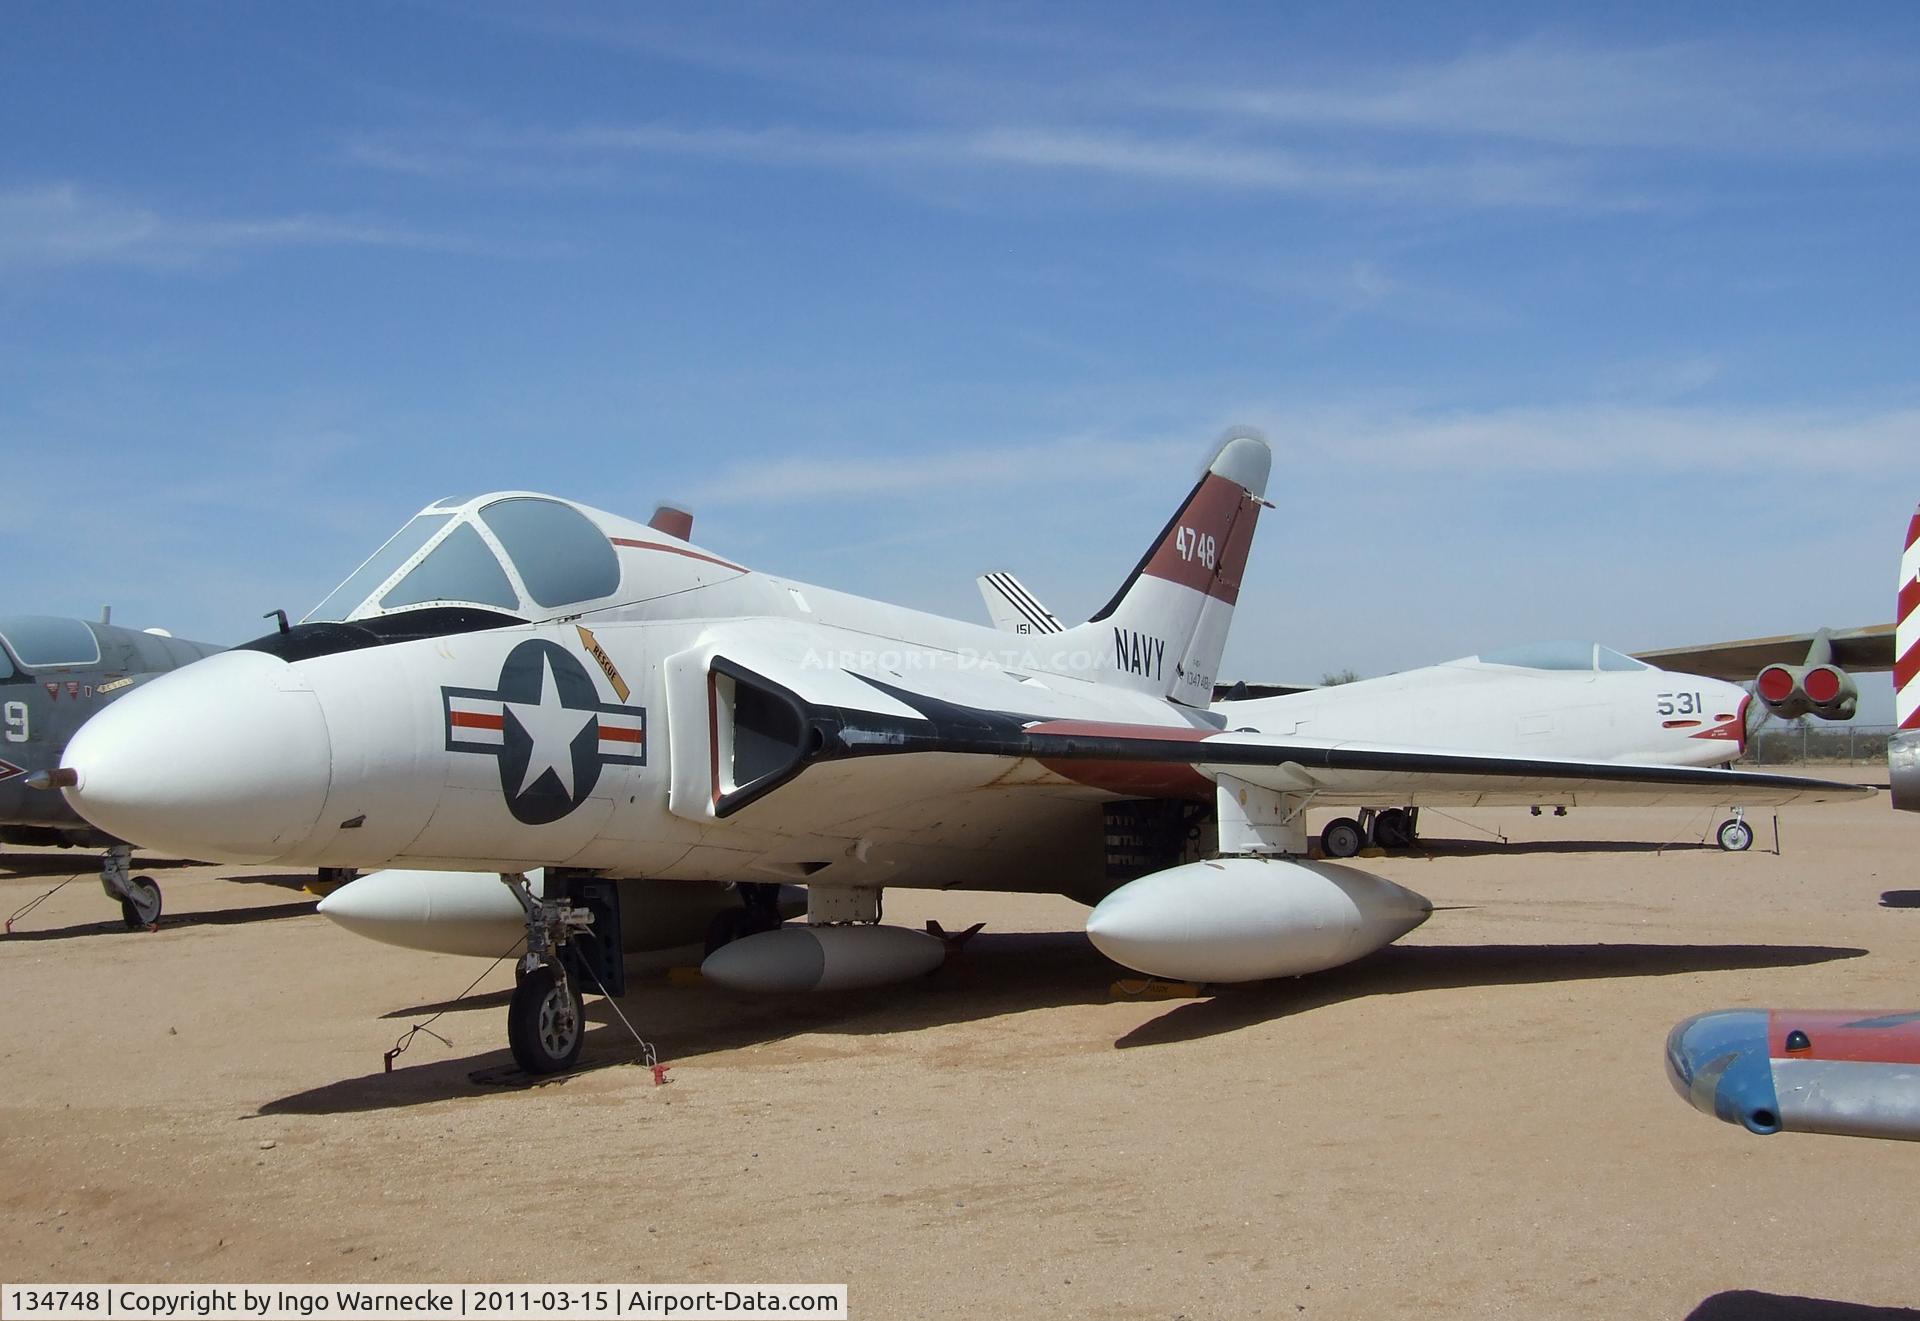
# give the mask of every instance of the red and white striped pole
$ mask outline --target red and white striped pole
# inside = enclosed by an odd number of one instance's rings
[[[1920,510],[1916,512],[1909,525],[1900,571],[1896,615],[1894,682],[1897,730],[1889,744],[1890,777],[1895,808],[1920,811]]]

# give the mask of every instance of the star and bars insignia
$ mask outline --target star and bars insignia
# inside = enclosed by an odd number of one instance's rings
[[[644,707],[604,702],[585,666],[567,649],[542,638],[521,642],[506,656],[497,689],[442,687],[447,751],[493,756],[498,762],[502,792],[509,811],[522,823],[539,826],[565,818],[591,795],[606,765],[645,765],[646,714]]]

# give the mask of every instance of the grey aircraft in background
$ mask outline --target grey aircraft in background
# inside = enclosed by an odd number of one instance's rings
[[[0,844],[77,846],[106,849],[100,879],[109,898],[120,902],[123,919],[131,929],[149,929],[159,920],[162,902],[159,887],[149,876],[130,876],[131,846],[88,825],[67,803],[63,795],[30,786],[35,774],[56,768],[72,734],[99,709],[152,678],[224,649],[215,645],[173,637],[160,630],[139,631],[102,622],[50,616],[0,616]]]

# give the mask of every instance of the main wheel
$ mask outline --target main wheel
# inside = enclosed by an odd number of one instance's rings
[[[1393,808],[1382,811],[1376,816],[1374,824],[1374,840],[1380,847],[1390,850],[1410,849],[1414,844],[1415,834],[1411,813],[1401,808]]]
[[[508,1025],[509,1044],[516,1062],[525,1072],[539,1076],[570,1070],[580,1055],[584,1037],[584,1006],[582,998],[570,981],[563,986],[550,967],[543,966],[525,977],[516,988],[510,1003]]]
[[[1336,818],[1324,827],[1320,837],[1322,850],[1327,857],[1343,859],[1356,856],[1365,845],[1365,835],[1357,821],[1350,818]]]
[[[1737,819],[1729,819],[1720,826],[1717,835],[1719,845],[1724,851],[1735,852],[1747,851],[1753,841],[1753,830],[1744,821]]]
[[[156,925],[162,913],[162,895],[157,883],[147,876],[136,876],[128,881],[126,894],[120,902],[124,924],[131,930],[144,931]]]

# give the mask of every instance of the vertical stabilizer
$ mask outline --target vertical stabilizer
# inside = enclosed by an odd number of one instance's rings
[[[1061,623],[1012,573],[992,572],[979,576],[976,580],[994,627],[1001,631],[1024,635],[1060,633],[1064,629]]]
[[[1092,658],[1093,677],[1199,708],[1209,706],[1270,469],[1271,452],[1265,439],[1241,434],[1226,441],[1176,513],[1107,606],[1087,623],[1058,635],[1060,643]]]

